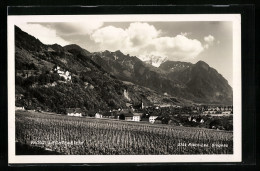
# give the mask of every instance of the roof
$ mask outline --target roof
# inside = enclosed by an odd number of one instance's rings
[[[127,117],[133,117],[133,114],[129,113],[130,114],[124,114],[126,118]]]
[[[118,116],[123,114],[125,117],[132,117],[133,115],[133,113],[131,109],[126,109],[122,110],[118,112],[117,113],[116,115]]]
[[[149,115],[151,116],[159,116],[159,114],[154,112]]]
[[[120,113],[122,114],[126,117],[133,117],[133,113]]]
[[[106,112],[102,114],[104,115],[102,116],[114,116],[118,113],[114,112]]]
[[[120,114],[132,113],[132,110],[126,109],[122,109],[124,110],[119,111],[119,115]]]
[[[66,108],[66,113],[82,113],[82,110],[79,108]]]
[[[159,115],[151,115],[148,117],[159,117]]]
[[[162,120],[162,118],[163,117],[159,116],[154,120]]]
[[[133,116],[142,116],[144,114],[142,113],[133,113]]]

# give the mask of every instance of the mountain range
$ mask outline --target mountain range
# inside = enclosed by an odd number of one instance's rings
[[[35,105],[42,106],[46,106],[51,109],[66,107],[81,107],[87,110],[92,110],[96,108],[103,109],[121,107],[125,107],[125,102],[136,103],[142,102],[153,103],[186,104],[200,103],[213,104],[232,104],[232,98],[233,94],[232,89],[225,78],[214,69],[204,62],[200,61],[195,64],[178,61],[167,61],[167,58],[152,57],[143,61],[137,57],[123,54],[120,50],[113,52],[107,50],[102,52],[90,52],[75,44],[69,45],[63,47],[57,44],[51,45],[45,45],[36,38],[28,34],[15,26],[15,65],[16,73],[18,72],[31,70],[38,71],[38,74],[32,74],[33,79],[22,77],[16,75],[16,94],[24,94],[27,99],[33,97]],[[69,83],[61,82],[62,78],[52,79],[53,75],[49,73],[56,65],[70,72],[73,80]],[[58,83],[55,87],[47,85],[54,82]],[[40,80],[45,77],[45,81]]]
[[[158,67],[163,63],[167,61],[167,57],[164,57],[152,55],[141,55],[137,57],[144,62],[154,66],[157,67]]]
[[[223,103],[232,104],[232,89],[225,78],[214,69],[204,62],[203,61],[199,61],[195,64],[185,62],[175,61],[166,61],[162,63],[159,67],[155,67],[148,63],[141,61],[138,57],[134,56],[125,55],[119,51],[112,52],[108,51],[100,52],[93,53],[88,55],[91,59],[100,65],[108,72],[117,77],[118,79],[131,82],[135,84],[150,88],[162,94],[166,93],[173,96],[191,100],[195,102],[202,103]]]

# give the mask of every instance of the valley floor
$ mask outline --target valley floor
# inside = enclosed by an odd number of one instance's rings
[[[46,150],[50,154],[81,155],[161,155],[184,154],[233,154],[233,132],[213,130],[202,128],[175,127],[167,125],[131,122],[105,119],[101,119],[72,117],[61,115],[56,115],[52,113],[46,114],[36,112],[22,111],[16,111],[15,121],[16,133],[16,142],[18,143],[19,151],[18,155],[25,155],[30,152],[36,151],[32,154],[46,154]]]

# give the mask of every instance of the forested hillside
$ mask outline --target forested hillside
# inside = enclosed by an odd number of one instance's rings
[[[121,108],[125,108],[126,102],[137,104],[141,103],[141,101],[154,102],[160,103],[167,98],[148,88],[146,88],[132,84],[125,83],[118,79],[110,73],[104,70],[102,66],[95,62],[88,56],[89,52],[75,45],[64,47],[56,44],[52,45],[45,45],[32,36],[24,32],[19,28],[15,26],[15,44],[16,96],[16,106],[24,106],[28,108],[35,108],[40,107],[46,110],[62,113],[64,112],[65,108],[81,108],[87,111],[107,110]],[[66,79],[55,71],[58,66],[63,72],[67,71],[71,77],[71,81]],[[128,93],[129,97],[126,99],[124,92]],[[169,103],[177,103],[174,101],[169,100]]]

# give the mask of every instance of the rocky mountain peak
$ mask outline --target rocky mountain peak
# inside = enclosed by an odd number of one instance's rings
[[[69,44],[71,45],[67,45],[63,47],[66,51],[71,51],[75,52],[80,53],[83,55],[87,55],[91,53],[90,52],[84,49],[78,45],[76,44]]]
[[[211,67],[205,62],[200,60],[201,61],[198,61],[195,65],[195,66],[200,67],[206,70],[207,70]]]
[[[120,50],[118,50],[114,52],[116,53],[114,54],[120,55],[124,55]]]
[[[154,66],[157,67],[158,67],[163,63],[166,61],[167,61],[167,57],[158,56],[154,55],[150,54],[152,55],[141,55],[137,57],[144,62]]]

